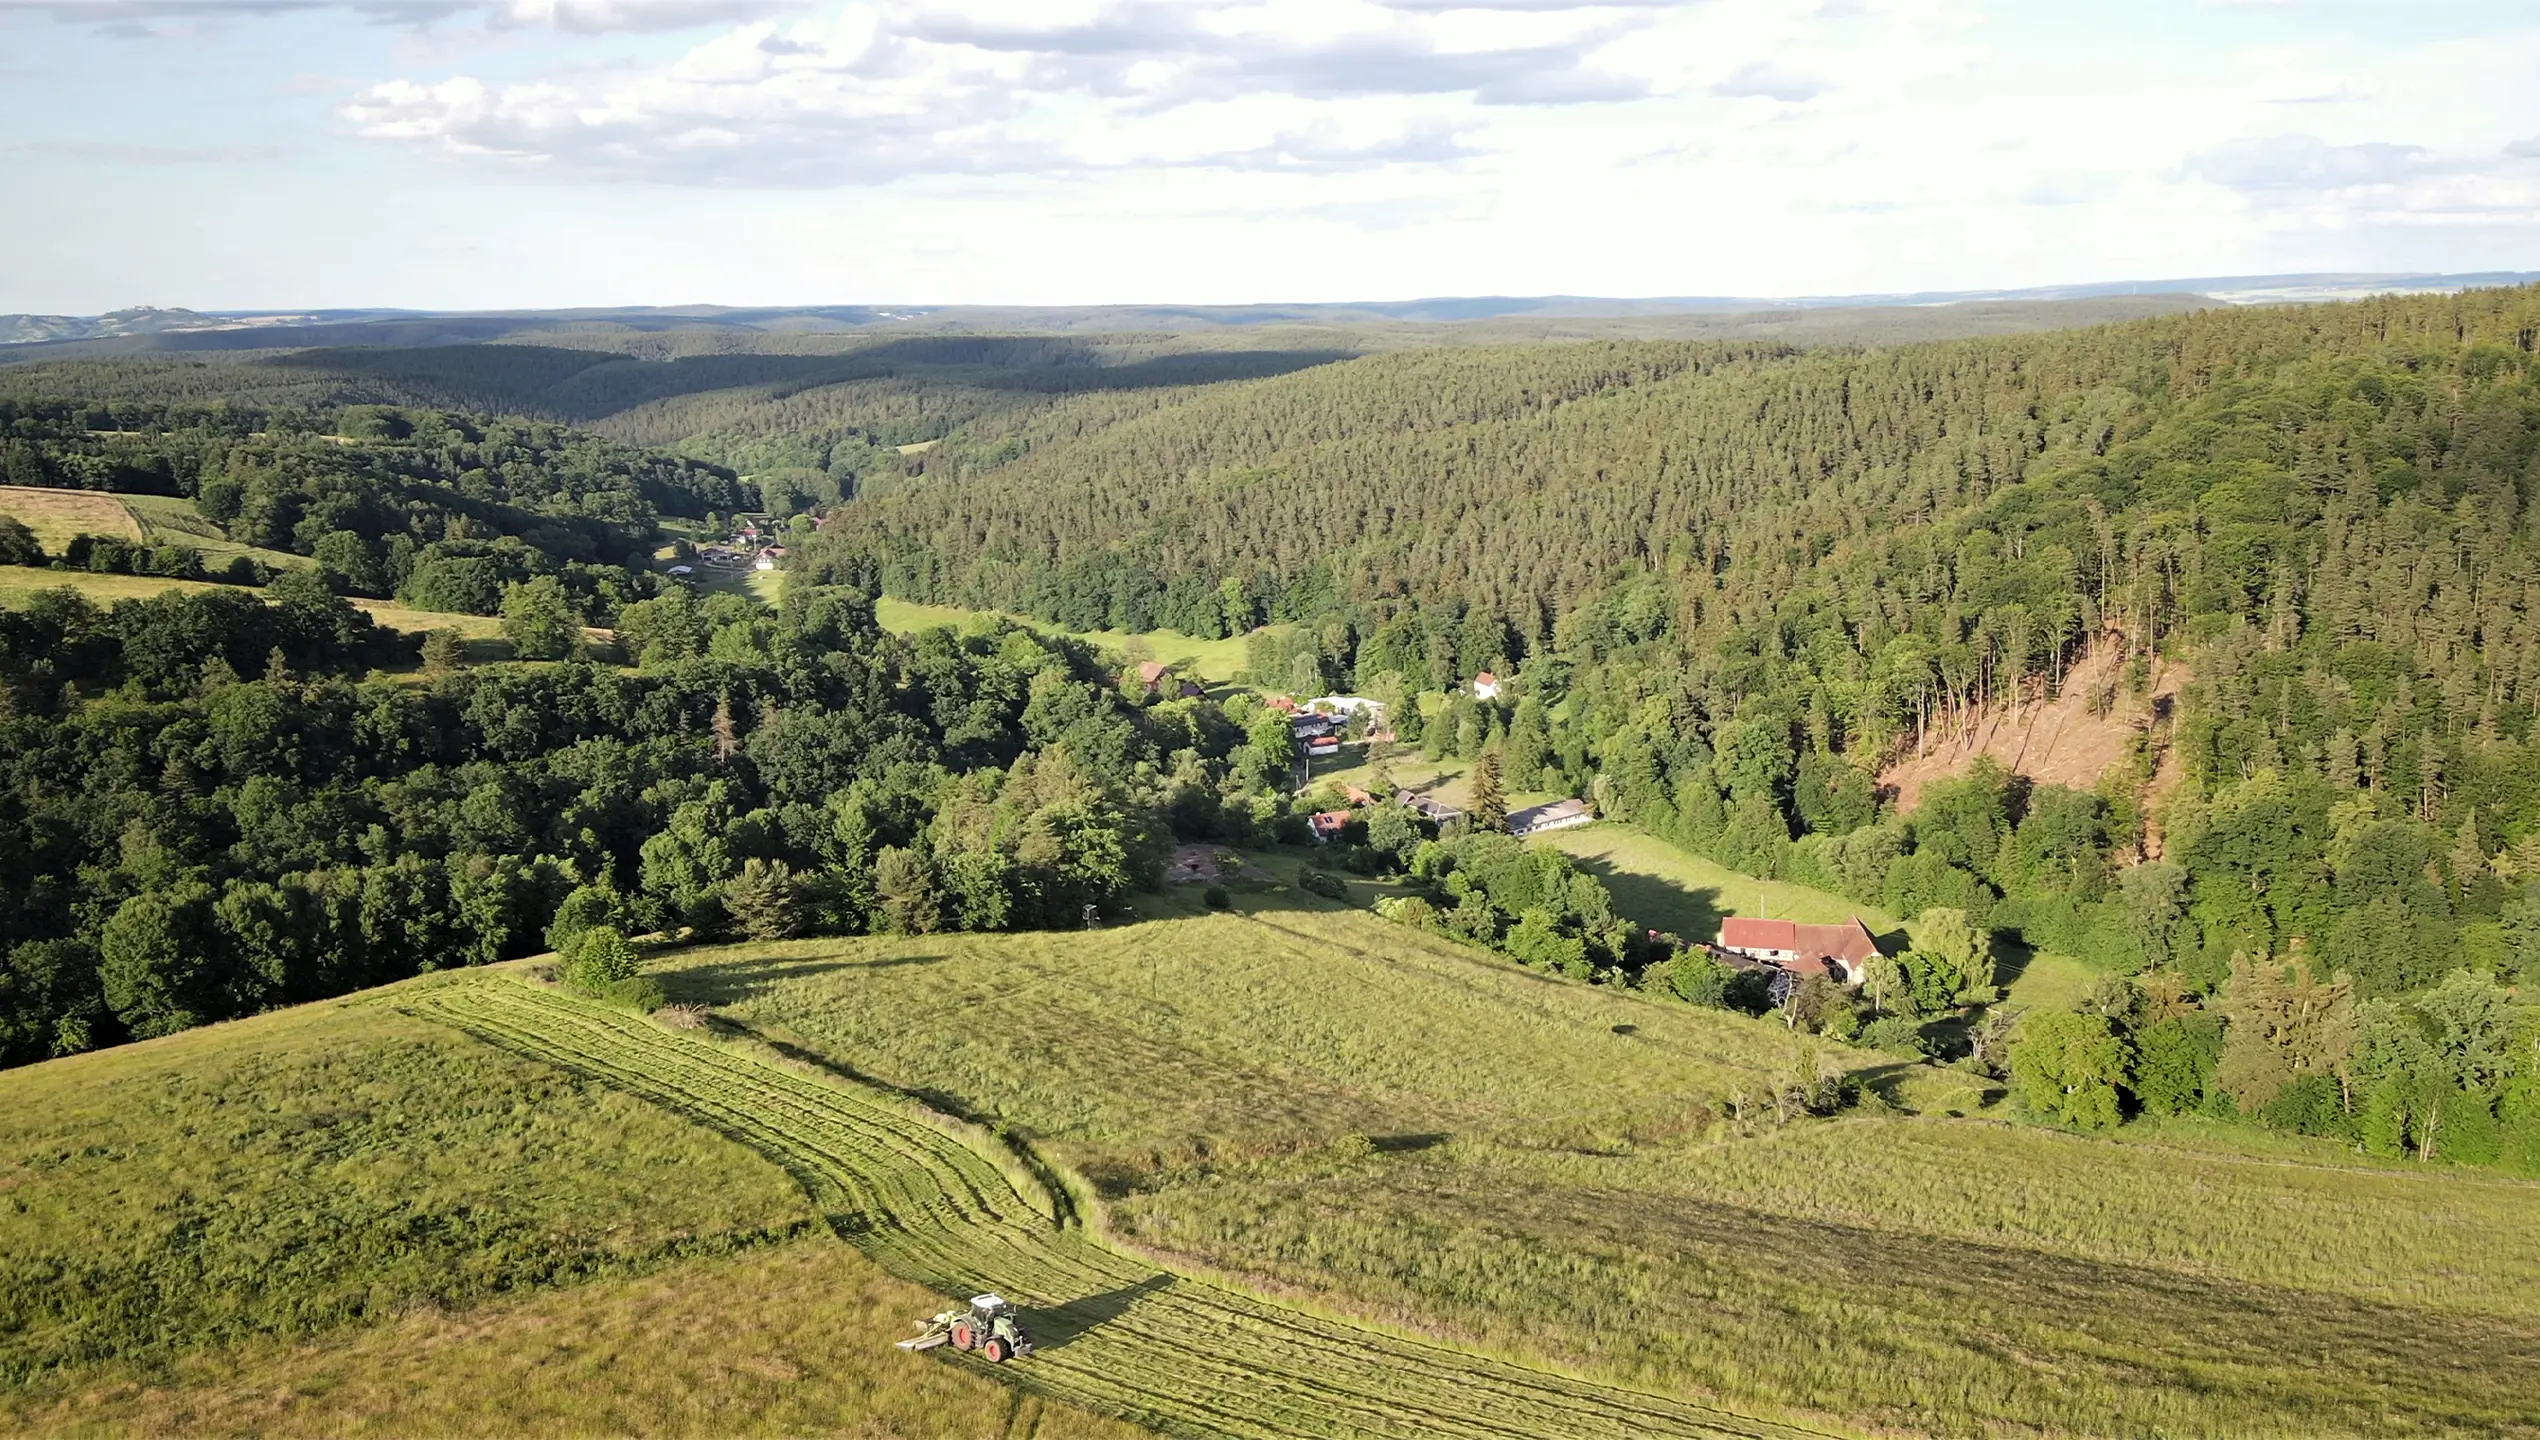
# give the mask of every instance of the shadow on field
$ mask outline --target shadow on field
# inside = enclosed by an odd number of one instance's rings
[[[802,959],[763,957],[694,966],[660,975],[675,1000],[721,1007],[759,995],[781,982],[849,970],[891,968],[939,963],[950,958],[947,954],[905,956],[878,961],[815,957]]]
[[[1613,896],[1619,912],[1646,927],[1662,929],[1690,940],[1705,941],[1717,936],[1724,915],[1722,892],[1714,886],[1684,887],[1651,875],[1620,870],[1603,857],[1572,855],[1574,865],[1601,881]]]
[[[1176,1283],[1176,1277],[1160,1272],[1125,1287],[1080,1298],[1046,1310],[1035,1311],[1030,1319],[1037,1350],[1056,1350],[1125,1314],[1143,1298],[1166,1291]]]

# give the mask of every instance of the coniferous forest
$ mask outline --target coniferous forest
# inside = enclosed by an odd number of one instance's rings
[[[537,345],[0,371],[8,483],[186,497],[231,540],[309,558],[257,604],[244,589],[96,605],[58,596],[0,615],[8,777],[0,1054],[15,1063],[449,964],[527,953],[593,924],[794,932],[1075,925],[1154,873],[1168,837],[1239,840],[1293,826],[1286,730],[1243,698],[1148,701],[1085,647],[1012,629],[900,639],[873,624],[873,596],[1021,613],[1057,627],[1255,637],[1253,675],[1280,690],[1348,687],[1390,701],[1402,743],[1489,761],[1509,790],[1561,792],[1726,865],[2089,961],[2107,978],[2081,1005],[2026,1023],[2001,1070],[2043,1116],[2084,1127],[2191,1109],[2450,1160],[2540,1164],[2540,832],[2540,291],[2205,312],[2090,329],[1880,348],[1644,341],[1191,357],[1059,347],[928,351],[960,376],[902,374],[877,358],[725,356],[719,389]],[[2010,706],[2057,697],[2084,666],[2095,714],[2183,673],[2096,784],[2047,784],[1979,762],[1899,805],[1880,775]],[[413,669],[412,641],[373,629],[344,596],[484,615],[548,609],[613,635],[614,654],[542,664]],[[668,585],[649,564],[663,525],[756,510],[824,512],[794,546],[782,607]],[[1517,899],[1471,912],[1469,939],[1717,1003],[1734,987],[1681,964],[1654,978],[1607,911]],[[1999,1037],[1924,1027],[1990,988],[1942,945],[1909,955],[1867,1008],[1809,1023],[1912,1045],[1982,1049]],[[1488,845],[1380,845],[1418,875],[1508,868]],[[575,403],[606,411],[608,440],[555,419]],[[1511,677],[1495,700],[1460,693],[1484,669]]]

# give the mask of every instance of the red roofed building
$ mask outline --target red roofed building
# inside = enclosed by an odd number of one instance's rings
[[[1345,829],[1353,817],[1353,812],[1345,810],[1314,813],[1310,818],[1310,825],[1318,841],[1327,841],[1337,838]]]
[[[1770,964],[1798,975],[1829,974],[1853,986],[1861,983],[1865,961],[1883,953],[1864,923],[1856,916],[1838,925],[1816,925],[1752,917],[1729,917],[1723,920],[1718,942],[1721,949]]]

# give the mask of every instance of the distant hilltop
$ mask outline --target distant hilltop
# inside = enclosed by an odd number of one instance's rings
[[[0,344],[36,343],[50,341],[98,339],[192,331],[236,329],[264,325],[309,323],[315,315],[237,315],[200,312],[184,308],[164,308],[144,305],[122,309],[95,316],[76,316],[20,314],[0,315]]]
[[[0,315],[0,346],[199,335],[199,340],[170,342],[172,348],[256,348],[268,344],[254,331],[291,330],[270,345],[433,345],[487,341],[543,331],[956,332],[971,333],[1173,331],[1279,326],[1467,326],[1480,321],[1568,327],[1582,321],[1652,324],[1685,317],[1749,317],[1754,325],[1779,325],[1829,313],[1993,307],[2029,315],[2011,328],[2042,328],[2206,307],[2352,299],[2377,294],[2422,294],[2540,282],[2540,271],[2463,273],[2314,273],[2119,281],[2009,289],[1770,297],[1727,295],[1629,298],[1562,295],[1447,297],[1384,301],[1211,304],[1131,303],[1083,306],[901,305],[724,306],[715,304],[466,311],[377,308],[214,312],[140,306],[96,316]]]

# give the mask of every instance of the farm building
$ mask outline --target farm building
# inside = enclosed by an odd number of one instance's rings
[[[1865,924],[1856,915],[1843,924],[1813,925],[1755,917],[1727,917],[1722,924],[1718,942],[1720,950],[1797,975],[1828,974],[1851,986],[1861,983],[1865,961],[1883,953]]]
[[[1519,838],[1589,823],[1596,817],[1588,801],[1572,798],[1513,811],[1508,817],[1509,833]]]

